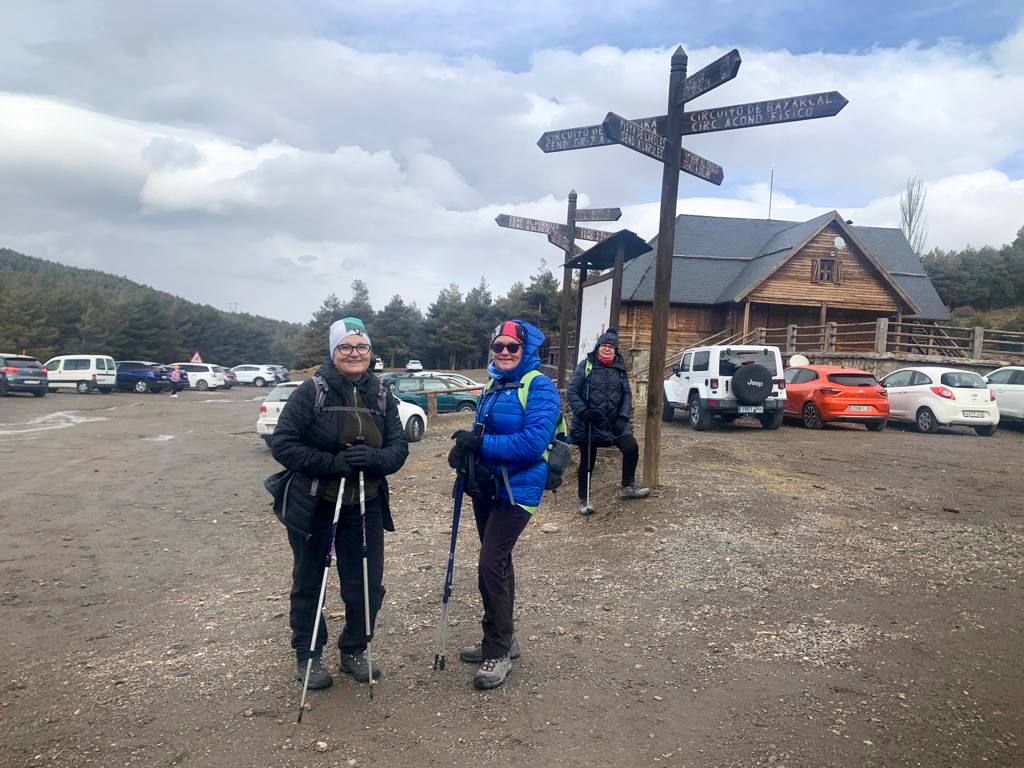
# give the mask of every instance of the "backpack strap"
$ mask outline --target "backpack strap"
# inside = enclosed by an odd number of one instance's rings
[[[328,391],[328,386],[326,380],[318,373],[312,377],[316,391],[313,413],[315,415],[319,414],[324,408],[325,403]]]

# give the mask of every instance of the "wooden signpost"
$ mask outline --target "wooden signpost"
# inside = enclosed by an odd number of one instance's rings
[[[547,234],[548,241],[564,252],[566,261],[582,253],[582,249],[575,245],[576,238],[598,242],[602,242],[611,237],[614,233],[577,226],[576,221],[616,221],[623,215],[620,208],[577,209],[577,193],[572,189],[568,195],[567,218],[565,225],[537,219],[503,214],[499,214],[494,221],[502,227]],[[568,352],[567,346],[569,331],[568,317],[571,310],[571,295],[572,267],[563,264],[561,323],[559,342],[558,387],[564,387]],[[586,269],[581,269],[580,286],[580,298],[576,311],[577,349],[573,359],[578,359],[579,327],[582,304],[582,284],[586,277]]]
[[[686,103],[735,78],[741,63],[740,53],[734,49],[690,77],[686,76],[688,57],[680,45],[671,58],[666,115],[630,120],[609,112],[602,124],[545,132],[537,142],[545,153],[620,144],[662,163],[663,174],[655,278],[643,463],[643,483],[651,487],[657,486],[664,371],[679,175],[681,171],[718,185],[724,180],[722,167],[682,148],[682,136],[769,125],[835,116],[849,103],[839,92],[832,91],[689,112],[683,108]]]

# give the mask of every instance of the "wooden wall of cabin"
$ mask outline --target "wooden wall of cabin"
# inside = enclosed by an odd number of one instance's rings
[[[693,344],[722,330],[726,323],[726,306],[709,307],[686,305],[671,305],[669,311],[667,348],[670,354]],[[637,349],[650,349],[652,318],[652,305],[645,303],[623,303],[620,310],[619,337],[622,350]]]
[[[844,250],[836,250],[833,239],[843,234],[834,223],[821,232],[747,297],[753,302],[767,302],[784,305],[820,306],[823,301],[830,307],[870,311],[877,314],[894,315],[905,303],[852,242]],[[819,283],[812,280],[814,259],[833,258],[842,262],[840,283]],[[751,328],[763,323],[755,321],[751,307]]]

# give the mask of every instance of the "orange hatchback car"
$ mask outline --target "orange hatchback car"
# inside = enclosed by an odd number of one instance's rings
[[[834,366],[807,365],[787,368],[784,373],[787,399],[784,411],[785,418],[799,418],[806,428],[820,429],[825,423],[842,421],[863,423],[869,430],[880,431],[884,429],[889,415],[889,405],[886,391],[870,372]]]

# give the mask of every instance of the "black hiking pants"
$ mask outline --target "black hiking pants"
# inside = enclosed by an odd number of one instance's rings
[[[290,624],[292,632],[292,646],[299,661],[305,661],[310,655],[310,648],[334,507],[334,502],[321,501],[315,516],[312,535],[308,540],[289,529],[288,535],[294,558],[290,599]],[[342,506],[335,538],[334,558],[341,583],[340,594],[345,607],[345,625],[337,643],[341,651],[350,654],[360,652],[366,648],[362,569],[362,533],[359,508],[357,504]],[[383,568],[383,520],[380,495],[366,501],[367,545],[371,627],[375,626],[376,618],[386,591],[382,586]],[[328,638],[325,609],[319,627],[317,643],[313,655],[319,655]],[[325,603],[330,606],[330,600],[325,593]]]
[[[623,456],[622,464],[621,485],[625,487],[635,482],[635,473],[639,457],[639,447],[635,438],[630,432],[626,432],[620,436],[613,438],[613,445],[621,451]],[[598,447],[608,447],[607,443],[591,443],[589,449],[589,467],[587,462],[588,450],[588,444],[584,443],[578,446],[581,452],[581,458],[578,471],[578,498],[585,499],[587,491],[587,476],[588,472],[592,473],[596,462]]]
[[[481,649],[483,658],[497,658],[509,652],[514,632],[513,616],[515,592],[515,578],[511,552],[530,519],[530,513],[504,499],[481,499],[473,498],[473,508],[481,544],[478,568],[478,585],[484,608],[482,624],[483,636]]]

